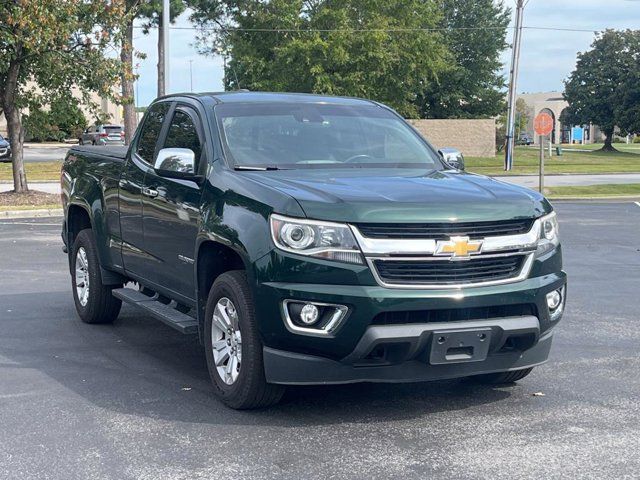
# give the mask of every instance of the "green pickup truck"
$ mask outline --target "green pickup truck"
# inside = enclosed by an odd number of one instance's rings
[[[65,216],[62,235],[68,255],[74,300],[80,318],[87,323],[113,323],[125,301],[183,333],[199,335],[216,395],[233,409],[262,407],[279,401],[287,385],[365,382],[412,382],[471,376],[484,382],[507,383],[519,380],[548,359],[554,328],[564,312],[566,288],[556,216],[549,202],[537,192],[465,172],[463,155],[451,149],[436,150],[392,109],[368,100],[309,95],[241,92],[182,94],[159,98],[148,109],[129,147],[73,147],[65,158],[61,180]]]

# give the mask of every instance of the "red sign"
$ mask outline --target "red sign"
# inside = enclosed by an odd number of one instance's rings
[[[549,135],[553,131],[554,123],[553,117],[549,114],[545,112],[541,112],[535,117],[534,122],[534,129],[537,134],[542,136]]]

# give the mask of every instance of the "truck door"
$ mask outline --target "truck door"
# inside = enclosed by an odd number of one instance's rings
[[[142,200],[145,175],[152,167],[157,151],[157,146],[164,120],[171,105],[168,101],[152,105],[147,111],[139,135],[135,138],[121,173],[118,192],[122,243],[122,251],[123,263],[125,271],[139,277],[148,278],[149,262],[149,256],[144,248],[143,222],[142,218],[143,208]]]
[[[154,263],[151,269],[152,282],[193,300],[195,291],[194,265],[196,238],[199,230],[201,188],[195,181],[162,177],[150,170],[146,173],[143,205],[144,243],[145,249],[153,258]],[[193,151],[195,159],[195,174],[207,168],[202,125],[197,113],[194,109],[185,105],[177,105],[170,115],[170,121],[161,148],[184,148]]]

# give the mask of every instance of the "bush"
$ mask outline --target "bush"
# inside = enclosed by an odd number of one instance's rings
[[[633,144],[640,143],[640,135],[636,135],[633,140]]]
[[[86,128],[87,121],[84,115],[77,105],[77,100],[71,97],[61,97],[51,102],[49,111],[45,111],[37,105],[31,105],[29,114],[24,116],[25,140],[34,142],[53,141],[61,142],[68,138],[78,138],[83,130]]]

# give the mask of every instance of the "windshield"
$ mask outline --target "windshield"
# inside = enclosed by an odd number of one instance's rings
[[[316,104],[271,103],[267,104],[222,104],[214,107],[226,153],[235,167],[276,168],[280,169],[349,167],[354,168],[408,168],[443,169],[437,154],[416,132],[390,111],[374,105],[355,106]]]

